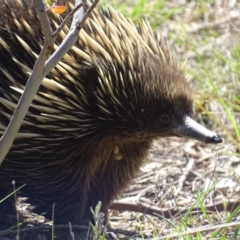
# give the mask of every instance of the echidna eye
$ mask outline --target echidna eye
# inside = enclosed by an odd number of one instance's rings
[[[161,116],[160,114],[160,121],[164,124],[169,124],[171,120],[170,116],[166,114],[162,114]]]

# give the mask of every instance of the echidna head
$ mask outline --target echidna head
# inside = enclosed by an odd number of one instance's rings
[[[138,138],[153,138],[165,136],[184,136],[193,138],[207,142],[219,142],[220,138],[215,134],[202,127],[190,118],[192,114],[192,92],[182,70],[178,66],[159,57],[143,51],[139,54],[139,50],[134,57],[135,61],[131,63],[130,57],[126,56],[124,67],[114,62],[110,65],[106,63],[100,65],[99,70],[98,85],[96,93],[96,98],[99,111],[98,116],[106,130],[119,132],[120,136],[132,136],[135,134]],[[193,128],[191,124],[195,124]]]

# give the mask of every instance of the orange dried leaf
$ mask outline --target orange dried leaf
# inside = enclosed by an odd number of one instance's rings
[[[61,14],[66,11],[66,6],[56,6],[52,8],[51,11],[56,14]]]

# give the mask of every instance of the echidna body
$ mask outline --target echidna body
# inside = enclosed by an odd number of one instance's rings
[[[154,35],[147,21],[142,21],[138,28],[130,21],[110,8],[103,10],[95,9],[89,17],[80,33],[79,40],[73,48],[43,81],[41,86],[31,105],[20,130],[9,153],[0,168],[0,200],[12,191],[11,183],[14,179],[18,187],[26,184],[20,191],[36,208],[35,212],[44,213],[50,218],[54,204],[55,223],[86,223],[93,219],[89,210],[102,200],[102,211],[106,214],[110,202],[128,185],[144,162],[152,141],[159,137],[176,135],[190,137],[207,142],[218,142],[222,140],[215,134],[205,129],[190,119],[192,112],[192,100],[191,91],[184,75],[169,47],[158,35]],[[34,9],[27,1],[8,1],[0,6],[0,127],[1,135],[6,128],[43,44],[43,34]],[[67,34],[69,28],[65,27],[61,33],[58,42]],[[50,18],[54,27],[60,23],[54,18]],[[4,213],[6,204],[2,202],[0,212]],[[59,43],[54,46],[55,50]]]

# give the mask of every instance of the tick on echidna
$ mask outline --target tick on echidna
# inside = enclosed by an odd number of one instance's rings
[[[178,136],[196,139],[208,143],[218,143],[222,141],[219,136],[196,123],[191,117],[193,109],[192,91],[182,69],[169,45],[158,33],[154,34],[147,20],[142,20],[138,27],[110,7],[103,9],[95,8],[85,23],[76,44],[43,81],[32,103],[10,151],[0,167],[0,200],[12,192],[12,180],[16,181],[16,187],[26,184],[21,190],[21,195],[28,198],[28,202],[36,207],[34,211],[38,213],[46,213],[46,217],[51,219],[53,204],[55,223],[83,224],[93,220],[90,208],[94,208],[98,202],[102,202],[102,212],[107,215],[109,204],[125,189],[144,163],[152,142],[159,137]],[[0,131],[2,135],[8,124],[44,41],[43,33],[34,8],[29,0],[6,0],[0,7]],[[10,202],[4,201],[0,206],[1,215],[9,211]],[[54,48],[58,45],[68,32],[68,27],[65,27],[58,38]],[[53,28],[57,23],[56,18],[50,18]]]

